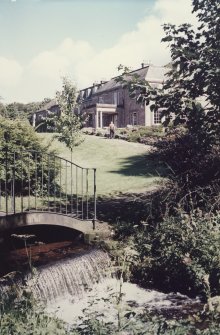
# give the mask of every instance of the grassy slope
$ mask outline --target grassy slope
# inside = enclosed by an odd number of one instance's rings
[[[157,168],[161,169],[146,158],[150,147],[135,143],[130,143],[120,140],[112,140],[100,137],[86,135],[83,143],[79,147],[75,147],[73,151],[73,162],[85,167],[97,167],[97,191],[100,195],[112,193],[125,192],[140,192],[145,191],[153,186],[158,178]],[[70,159],[70,151],[61,143],[54,139],[52,146],[57,149],[59,155],[68,159]],[[51,139],[52,135],[50,134],[39,134],[47,143]]]

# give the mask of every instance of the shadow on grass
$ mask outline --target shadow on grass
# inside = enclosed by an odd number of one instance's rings
[[[138,225],[142,222],[152,222],[159,219],[163,205],[161,202],[161,191],[160,193],[161,184],[159,183],[154,185],[152,189],[148,189],[145,193],[121,193],[116,195],[102,196],[97,199],[97,212],[98,220],[110,223],[115,226],[120,226],[120,223],[129,223],[132,225]],[[140,177],[166,177],[169,172],[164,164],[158,160],[157,155],[155,159],[154,156],[151,152],[132,156],[120,160],[120,168],[109,172],[121,175]],[[156,210],[152,208],[159,208]]]
[[[98,220],[102,221],[107,222],[113,225],[116,225],[121,222],[126,222],[132,224],[140,224],[141,221],[147,221],[152,220],[154,215],[152,211],[153,202],[157,201],[157,195],[159,195],[159,189],[156,188],[151,191],[144,193],[128,193],[116,195],[112,195],[100,197],[97,200],[97,216]],[[157,214],[159,217],[159,212]]]
[[[121,174],[127,176],[137,176],[156,177],[160,176],[161,177],[165,177],[167,173],[165,166],[163,163],[158,161],[159,160],[154,159],[151,153],[147,154],[146,154],[131,156],[120,160],[120,168],[116,170],[109,171],[109,172],[117,174]]]

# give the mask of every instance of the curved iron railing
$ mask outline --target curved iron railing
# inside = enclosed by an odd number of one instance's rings
[[[11,151],[7,150],[0,153],[0,211],[5,215],[21,213],[28,211],[37,211],[57,213],[70,216],[80,220],[92,220],[95,229],[96,213],[96,168],[84,168],[66,159],[53,154],[35,151],[21,150],[23,151]]]

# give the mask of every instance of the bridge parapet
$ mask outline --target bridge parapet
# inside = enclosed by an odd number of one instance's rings
[[[22,151],[11,151],[7,150],[0,153],[0,212],[6,216],[29,212],[56,213],[64,216],[68,216],[76,220],[87,221],[93,222],[93,226],[95,229],[96,213],[96,169],[82,167],[66,159],[53,154],[49,154],[44,152],[21,150]]]

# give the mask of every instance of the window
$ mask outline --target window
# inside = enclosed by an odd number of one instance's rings
[[[118,105],[118,92],[114,92],[113,95],[113,104]]]
[[[161,109],[156,110],[158,111],[154,111],[154,124],[161,124]]]
[[[132,117],[132,124],[133,126],[137,125],[137,112],[133,112]]]
[[[88,127],[93,127],[93,116],[94,115],[90,114],[88,116]]]

